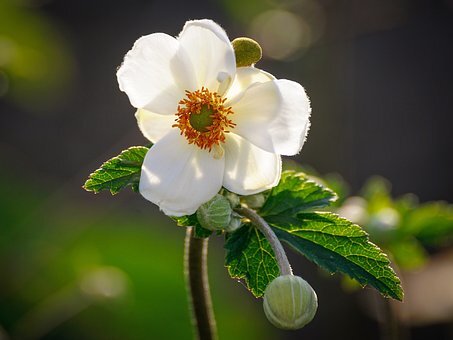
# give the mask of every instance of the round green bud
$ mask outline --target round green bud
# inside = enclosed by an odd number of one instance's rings
[[[249,38],[244,37],[240,37],[232,40],[232,45],[235,52],[236,60],[236,67],[242,67],[251,66],[256,63],[261,59],[262,55],[262,50],[260,45],[254,40]]]
[[[241,222],[242,217],[240,215],[233,211],[231,215],[231,220],[229,224],[224,230],[230,233],[235,231],[240,228],[242,223]]]
[[[223,194],[230,202],[231,206],[234,208],[239,206],[240,204],[240,199],[238,195],[232,192],[225,190]]]
[[[219,193],[209,201],[203,204],[198,208],[197,213],[197,218],[202,227],[213,231],[218,230],[222,230],[228,227],[231,221],[232,208],[228,199],[221,195]]]
[[[265,290],[263,306],[265,314],[269,321],[278,328],[292,330],[302,328],[312,320],[316,313],[318,304],[316,294],[312,287],[304,280],[301,277],[292,275],[285,275],[278,277],[271,282]]]
[[[252,209],[258,209],[262,207],[264,205],[265,201],[265,197],[263,194],[259,193],[260,194],[257,194],[246,196],[241,197],[242,202]]]

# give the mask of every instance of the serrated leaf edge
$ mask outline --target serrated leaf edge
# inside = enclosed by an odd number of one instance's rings
[[[368,285],[370,285],[377,289],[383,296],[388,297],[390,296],[397,299],[397,300],[402,301],[404,296],[404,293],[402,288],[401,281],[394,270],[391,266],[391,262],[387,254],[375,244],[369,240],[369,234],[358,225],[349,221],[342,217],[337,214],[329,212],[313,212],[319,214],[328,214],[349,222],[352,226],[356,226],[362,230],[364,234],[355,236],[349,237],[345,235],[338,235],[326,233],[327,235],[339,237],[354,238],[365,238],[368,245],[375,249],[379,251],[381,257],[372,259],[387,265],[387,268],[393,276],[391,279],[399,288],[395,295],[391,295],[387,293],[382,292],[371,283],[367,284],[363,284],[354,278],[353,278],[362,288]],[[334,271],[329,270],[320,264],[314,261],[318,266],[327,270],[332,274],[341,273],[346,275],[350,277],[347,273],[344,273],[338,270]],[[288,234],[293,237],[297,237],[297,235],[294,235],[276,226],[271,227],[276,229],[280,232],[284,232]],[[303,254],[301,255],[306,256],[296,249],[290,244],[286,240],[282,239],[281,241],[288,245],[298,253]],[[326,248],[321,244],[314,242],[310,240],[305,240],[305,241],[314,243],[318,246],[322,247],[329,251],[334,252],[330,249]],[[348,260],[348,257],[338,253],[335,253],[339,256],[344,258]],[[363,270],[368,273],[364,268],[353,262],[357,266]],[[386,276],[375,276],[376,279]],[[354,254],[353,256],[360,256],[360,254]],[[305,228],[304,231],[308,231]]]
[[[87,191],[96,194],[100,193],[103,190],[98,190],[95,188],[90,188],[91,182],[96,181],[95,176],[101,172],[106,170],[113,171],[120,171],[117,169],[106,169],[105,167],[109,165],[111,162],[115,161],[126,162],[125,166],[134,165],[132,166],[137,166],[140,164],[134,164],[128,160],[122,159],[122,158],[126,152],[132,152],[138,155],[137,152],[138,149],[145,149],[149,150],[149,148],[144,146],[132,146],[127,149],[123,150],[120,154],[107,160],[107,161],[103,162],[101,166],[89,175],[82,188]],[[118,194],[120,190],[115,190],[109,189],[110,193],[114,195]],[[121,176],[114,179],[119,179],[131,176],[134,176],[129,174],[130,175]],[[130,186],[134,186],[134,183],[129,183],[124,187]],[[97,184],[91,184],[94,186]]]

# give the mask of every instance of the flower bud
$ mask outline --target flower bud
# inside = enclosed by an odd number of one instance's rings
[[[257,42],[252,39],[244,37],[233,39],[232,43],[235,54],[236,60],[236,67],[242,67],[251,66],[256,63],[261,59],[262,55],[262,51],[261,47]]]
[[[310,285],[299,276],[289,275],[284,275],[276,278],[268,285],[265,291],[263,304],[265,315],[272,324],[278,328],[292,330],[302,328],[312,320],[316,312],[318,306],[316,293]]]
[[[213,231],[218,230],[222,230],[228,227],[231,221],[232,209],[229,200],[223,196],[218,194],[209,201],[203,204],[198,208],[197,213],[197,218],[202,227]]]
[[[231,215],[231,220],[229,224],[225,229],[225,231],[230,233],[235,231],[241,227],[241,221],[242,217],[240,215],[233,211]]]
[[[240,204],[240,199],[238,195],[232,192],[225,190],[223,194],[229,201],[232,207],[234,208],[239,206]]]
[[[259,193],[260,194],[257,194],[246,196],[241,197],[242,202],[252,209],[258,209],[262,207],[264,205],[265,201],[265,197],[263,194]]]

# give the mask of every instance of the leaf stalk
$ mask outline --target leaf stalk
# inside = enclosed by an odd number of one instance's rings
[[[269,242],[274,252],[280,271],[280,275],[293,275],[292,270],[289,262],[283,247],[281,243],[277,237],[274,232],[265,220],[253,210],[249,208],[243,206],[234,210],[239,213],[239,214],[249,219],[254,226],[264,235]]]

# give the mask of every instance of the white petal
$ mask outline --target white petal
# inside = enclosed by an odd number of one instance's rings
[[[184,90],[192,90],[196,88],[196,81],[191,64],[184,50],[180,48],[179,43],[176,39],[168,35],[161,33],[156,33],[139,38],[135,43],[133,47],[126,55],[122,64],[117,72],[117,77],[121,91],[126,92],[132,105],[137,108],[144,108],[150,111],[161,114],[172,114],[176,112],[179,101],[186,96]]]
[[[194,145],[189,145],[184,137],[175,129],[160,140],[147,152],[142,168],[139,190],[143,197],[156,204],[169,216],[180,216],[193,214],[201,204],[211,199],[221,189],[224,170],[224,159],[216,159],[207,151],[201,149]]]
[[[219,87],[224,91],[224,87],[221,83],[230,83],[234,76],[236,69],[235,56],[231,43],[224,30],[217,24],[211,20],[203,19],[205,20],[188,21],[184,27],[178,38],[181,45],[186,51],[192,63],[198,82],[198,88],[205,87],[212,91],[218,91]]]
[[[162,138],[173,129],[172,126],[175,122],[176,115],[164,115],[158,114],[148,111],[144,109],[138,109],[135,115],[140,129],[144,136],[154,144],[158,142]]]
[[[225,160],[224,187],[233,192],[242,195],[251,195],[271,188],[278,184],[281,176],[281,157],[277,154],[268,152],[263,150],[237,135],[229,133],[226,140],[225,147]]]
[[[234,133],[238,134],[265,150],[283,155],[293,155],[298,153],[301,149],[304,143],[309,127],[309,117],[311,112],[309,100],[302,86],[294,81],[284,80],[275,80],[259,84],[255,84],[249,87],[242,96],[237,96],[238,101],[231,104],[234,112],[233,119],[236,126],[233,130]]]
[[[247,88],[256,83],[261,83],[276,79],[275,77],[269,73],[254,67],[241,67],[236,69],[236,75],[232,84],[225,96],[227,98],[226,105],[230,102],[234,102],[239,99],[234,97],[244,92]]]

